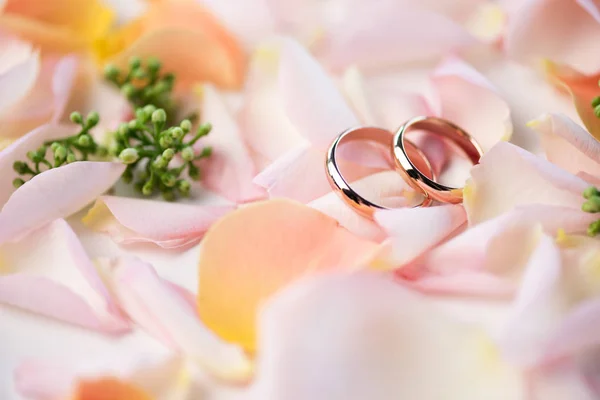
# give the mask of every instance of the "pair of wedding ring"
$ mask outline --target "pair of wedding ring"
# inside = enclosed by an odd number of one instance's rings
[[[336,153],[341,145],[356,141],[372,141],[386,146],[390,146],[396,169],[408,185],[423,196],[423,201],[415,207],[428,207],[434,200],[445,203],[461,203],[463,198],[463,188],[455,188],[436,182],[437,177],[426,155],[411,141],[404,137],[411,132],[418,131],[425,131],[439,135],[443,137],[460,148],[473,164],[477,164],[483,153],[481,147],[471,135],[450,121],[435,117],[425,117],[421,116],[412,119],[403,124],[394,134],[384,129],[373,127],[360,127],[348,129],[340,134],[332,143],[327,153],[326,166],[329,181],[332,187],[336,191],[343,201],[363,216],[371,217],[375,211],[388,208],[369,201],[353,190],[339,170]]]

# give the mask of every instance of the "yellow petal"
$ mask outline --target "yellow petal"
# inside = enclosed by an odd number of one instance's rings
[[[367,266],[376,256],[380,248],[377,243],[359,238],[339,226],[336,220],[303,204],[283,199],[277,199],[252,204],[229,214],[214,225],[205,236],[200,254],[199,265],[199,292],[198,305],[201,318],[205,324],[225,340],[239,344],[249,351],[254,351],[256,334],[255,321],[261,304],[279,289],[305,275],[332,270],[350,270]]]

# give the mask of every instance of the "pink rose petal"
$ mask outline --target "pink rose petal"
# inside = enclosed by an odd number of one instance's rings
[[[43,228],[29,234],[21,240],[0,244],[0,251],[4,273],[0,275],[0,302],[91,329],[109,333],[120,333],[128,330],[129,326],[122,316],[75,234],[64,220],[59,219]]]
[[[205,187],[218,193],[233,202],[240,203],[257,200],[266,196],[265,191],[255,185],[252,180],[256,174],[256,169],[240,134],[239,129],[216,89],[208,85],[203,88],[203,96],[202,119],[213,124],[213,130],[207,137],[199,142],[197,146],[211,146],[213,151],[209,160],[203,164],[203,178],[202,182]]]
[[[600,72],[600,61],[593,55],[600,50],[600,45],[596,39],[600,33],[600,14],[597,3],[592,0],[562,1],[541,0],[528,0],[510,16],[505,42],[505,46],[509,55],[520,61],[529,62],[547,59],[560,64],[566,65],[588,75]]]
[[[91,229],[109,234],[117,243],[128,244],[144,242],[150,242],[164,248],[179,248],[198,243],[211,224],[233,209],[233,207],[207,207],[150,200],[109,196],[102,196],[96,202],[94,206],[82,220]]]
[[[457,233],[466,225],[466,215],[462,205],[445,205],[436,207],[420,208],[404,208],[386,211],[378,211],[375,215],[375,220],[386,232],[392,239],[392,252],[388,261],[391,266],[398,267],[408,263],[439,243]]]
[[[119,163],[103,162],[76,162],[64,166],[46,171],[36,176],[15,191],[4,205],[0,213],[0,242],[17,238],[24,234],[58,218],[66,217],[78,211],[114,185],[125,169],[125,165]]]
[[[121,305],[130,318],[172,347],[180,351],[190,359],[200,364],[211,373],[222,379],[245,380],[251,371],[249,361],[240,348],[223,342],[201,323],[195,310],[180,293],[160,278],[150,265],[136,259],[130,258],[116,261],[112,266],[110,276],[111,287],[119,299]]]
[[[492,218],[512,209],[516,206],[541,204],[552,206],[565,207],[576,210],[581,209],[583,190],[589,186],[584,180],[572,175],[551,163],[509,143],[501,142],[492,148],[471,171],[471,178],[465,190],[465,207],[470,223],[475,224]]]
[[[0,86],[1,90],[0,99],[0,116],[5,117],[10,109],[29,93],[33,88],[40,71],[40,58],[39,53],[34,52],[30,44],[23,42],[0,32]]]
[[[528,125],[542,135],[542,143],[548,160],[574,174],[582,172],[600,177],[600,143],[583,128],[567,117],[560,114],[546,114]]]

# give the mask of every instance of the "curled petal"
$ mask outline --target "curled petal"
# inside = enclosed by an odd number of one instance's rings
[[[518,398],[523,390],[522,376],[497,355],[495,345],[480,327],[460,322],[433,305],[430,301],[378,274],[357,273],[313,277],[299,282],[282,291],[266,304],[260,318],[260,354],[257,367],[258,373],[254,388],[258,398],[267,398],[274,393],[283,398],[291,400],[308,399],[328,400],[388,399],[392,398],[425,399],[457,398],[464,399],[497,399]]]
[[[233,207],[209,207],[161,202],[152,200],[107,196],[101,196],[82,221],[91,229],[109,234],[117,243],[128,244],[146,242],[154,243],[163,248],[179,248],[189,246],[199,242],[211,224],[233,209]]]
[[[0,302],[87,328],[110,333],[121,333],[129,329],[129,325],[124,319],[76,236],[64,220],[59,219],[43,228],[17,241],[0,244],[3,271],[9,271],[0,275]]]
[[[0,211],[0,242],[13,239],[56,219],[66,217],[78,211],[113,186],[115,182],[119,179],[125,168],[124,164],[105,162],[78,162],[48,170],[32,178],[13,193]]]
[[[392,239],[392,252],[387,262],[394,267],[398,267],[410,262],[440,242],[457,233],[466,223],[466,213],[461,205],[444,206],[421,208],[404,208],[386,211],[378,211],[375,215],[375,219]]]
[[[244,92],[244,96],[239,116],[239,121],[241,132],[260,170],[285,153],[302,144],[306,141],[287,116],[281,99],[278,76],[280,67],[282,40],[274,40],[263,44],[253,53]]]
[[[600,143],[584,129],[566,116],[559,114],[546,114],[528,125],[542,135],[542,143],[548,160],[574,174],[582,172],[593,175],[600,176]]]
[[[588,185],[584,180],[572,175],[551,163],[536,156],[512,144],[500,142],[482,158],[480,164],[472,168],[470,181],[465,189],[465,206],[470,224],[476,224],[499,215],[517,206],[541,204],[551,206],[565,207],[577,210],[581,208],[583,191]]]
[[[189,304],[172,285],[163,281],[149,265],[136,259],[122,259],[116,261],[111,267],[110,277],[111,287],[116,294],[122,307],[131,319],[170,346],[182,352],[190,359],[197,362],[217,377],[230,380],[246,380],[251,370],[251,365],[244,353],[238,347],[222,342],[200,322],[193,304]]]
[[[307,138],[315,146],[323,148],[329,145],[338,134],[347,129],[358,125],[358,120],[330,78],[315,59],[299,43],[292,41],[286,41],[282,47],[279,76],[279,89],[287,116],[303,137]]]
[[[225,340],[239,344],[249,350],[255,350],[255,318],[260,305],[275,292],[291,282],[305,275],[330,270],[350,270],[366,266],[380,251],[378,244],[357,237],[340,227],[334,219],[302,204],[282,199],[251,204],[227,215],[210,229],[203,240],[199,261],[199,289],[198,308],[202,321]],[[231,243],[235,243],[235,251],[231,251]]]
[[[15,161],[27,160],[26,153],[31,150],[39,148],[43,143],[52,139],[56,139],[76,133],[76,127],[56,124],[46,124],[37,128],[13,142],[0,151],[0,170],[4,171],[0,176],[0,206],[3,206],[15,190],[12,183],[13,179],[17,177],[16,173],[11,173]]]
[[[362,2],[349,10],[344,23],[338,23],[330,29],[320,52],[326,63],[335,70],[341,70],[354,64],[366,71],[386,70],[395,65],[430,59],[469,46],[476,41],[459,25],[446,17],[432,12],[406,8],[399,2],[387,2],[374,4],[370,2]],[[345,21],[353,21],[350,27]]]
[[[450,58],[441,64],[433,74],[432,81],[436,91],[438,114],[462,127],[476,139],[486,152],[500,140],[509,140],[512,133],[512,126],[509,106],[499,95],[490,82],[470,66],[457,58]]]
[[[211,123],[214,127],[209,136],[199,142],[198,146],[210,146],[212,150],[211,158],[203,165],[203,186],[220,194],[232,202],[241,203],[256,200],[265,197],[266,193],[251,181],[257,173],[254,163],[244,143],[237,125],[217,91],[213,87],[206,85],[202,92],[203,99],[202,116],[204,121]]]
[[[197,2],[190,0],[179,1],[157,1],[149,4],[147,11],[139,18],[122,27],[98,43],[97,52],[101,59],[125,66],[131,56],[146,57],[152,56],[160,58],[166,70],[175,73],[180,83],[190,85],[196,82],[209,81],[226,88],[237,88],[242,84],[245,70],[245,56],[235,38],[205,9]],[[190,51],[190,49],[201,49],[201,51]]]
[[[528,0],[511,15],[505,42],[506,48],[509,55],[521,61],[528,62],[548,59],[554,62],[568,66],[588,75],[600,72],[600,62],[592,55],[600,50],[598,43],[594,38],[600,35],[600,12],[596,3],[591,0],[582,0],[563,2],[558,2],[550,0]]]

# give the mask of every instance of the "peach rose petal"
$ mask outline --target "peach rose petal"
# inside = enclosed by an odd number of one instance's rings
[[[385,231],[391,239],[392,247],[392,252],[386,261],[394,268],[404,265],[415,259],[434,246],[459,232],[466,224],[466,215],[462,205],[446,205],[426,208],[403,208],[386,211],[378,211],[375,215],[375,220]]]
[[[137,386],[111,377],[112,378],[103,378],[96,380],[85,380],[79,383],[76,392],[74,396],[74,400],[100,400],[104,399],[119,400],[152,400],[152,397],[145,391]]]
[[[522,62],[534,62],[547,59],[560,64],[568,66],[582,73],[589,75],[600,72],[600,62],[592,55],[600,50],[600,45],[595,39],[600,33],[600,13],[597,3],[592,0],[583,0],[560,2],[549,0],[528,0],[511,15],[505,40],[505,44],[508,55]]]
[[[512,125],[509,107],[489,81],[469,65],[456,58],[448,58],[433,72],[432,81],[439,103],[433,107],[438,109],[438,115],[455,123],[460,126],[472,135],[486,152],[499,141],[510,139],[512,132]]]
[[[251,372],[250,362],[240,348],[223,342],[204,326],[200,321],[194,306],[187,302],[173,286],[160,278],[151,266],[137,259],[128,258],[116,260],[111,266],[109,276],[111,288],[118,298],[121,306],[131,319],[172,348],[183,353],[187,358],[196,362],[213,375],[222,379],[238,381],[246,380]]]
[[[36,176],[15,191],[4,205],[0,213],[0,242],[17,238],[58,218],[66,217],[78,211],[113,186],[115,182],[119,179],[125,168],[124,164],[105,162],[77,162],[46,171]]]
[[[120,313],[118,308],[74,233],[64,220],[59,219],[44,227],[17,241],[0,243],[0,264],[2,272],[0,276],[0,302],[90,329],[113,334],[122,333],[129,330],[129,325]]]
[[[561,114],[545,114],[539,118],[530,122],[528,125],[536,131],[540,133],[542,137],[542,143],[548,160],[574,174],[582,172],[600,177],[600,143],[583,128],[567,117]]]
[[[330,270],[354,270],[366,266],[378,255],[380,248],[378,244],[357,237],[339,226],[334,219],[302,204],[283,199],[276,199],[252,204],[232,212],[211,227],[203,240],[199,260],[199,289],[198,308],[202,322],[226,341],[238,344],[250,351],[254,351],[256,334],[255,318],[261,304],[274,293],[291,282],[303,276]],[[236,243],[235,248],[231,248],[230,243]]]
[[[188,247],[199,242],[212,223],[216,221],[235,207],[208,207],[184,204],[168,203],[160,201],[110,196],[101,196],[83,219],[84,224],[93,230],[109,234],[117,243],[126,244],[142,243],[146,242],[153,243],[161,247],[170,249]]]
[[[378,274],[357,273],[307,278],[283,290],[265,305],[260,317],[259,346],[261,350],[257,362],[257,378],[253,385],[254,398],[267,398],[273,394],[289,400],[311,399],[326,400],[390,399],[394,398],[417,399],[518,399],[524,390],[524,379],[520,372],[504,362],[497,354],[495,344],[481,326],[464,323],[447,314],[426,298]]]
[[[362,2],[348,10],[345,21],[353,21],[350,27],[347,23],[338,23],[330,30],[319,52],[328,66],[335,70],[342,70],[354,64],[366,72],[388,69],[396,65],[435,58],[474,44],[475,40],[458,24],[446,17],[429,11],[410,9],[397,2],[386,2],[374,4],[370,2]]]
[[[112,22],[113,16],[112,11],[99,0],[60,0],[49,3],[43,0],[36,0],[24,2],[17,0],[7,0],[6,6],[0,15],[0,27],[42,47],[45,52],[65,53],[84,50],[108,31]]]
[[[22,161],[27,160],[26,154],[28,151],[37,149],[45,142],[51,140],[71,135],[76,133],[76,127],[56,124],[46,124],[37,128],[8,145],[7,147],[0,151],[0,170],[4,171],[0,176],[0,207],[4,205],[11,195],[15,190],[12,181],[18,176],[13,170],[13,163],[16,161]]]
[[[245,71],[245,55],[234,37],[222,26],[214,16],[197,2],[191,0],[157,1],[150,3],[146,12],[139,18],[122,27],[104,38],[98,45],[97,50],[100,58],[124,66],[132,56],[146,57],[151,56],[157,57],[163,62],[165,70],[175,73],[179,83],[186,85],[207,81],[228,89],[238,88],[242,85]],[[190,51],[190,49],[201,49],[201,51]]]
[[[589,186],[584,180],[573,175],[555,165],[516,146],[505,142],[500,142],[483,157],[480,164],[473,167],[470,179],[465,190],[465,206],[470,224],[476,224],[497,216],[518,206],[542,204],[550,206],[565,207],[576,210],[580,209],[582,202],[582,191]]]
[[[211,157],[203,164],[202,170],[203,174],[202,183],[208,189],[220,194],[234,203],[243,203],[260,199],[266,197],[266,192],[251,181],[257,173],[255,166],[241,135],[240,130],[220,95],[212,86],[205,85],[202,90],[203,101],[202,114],[202,119],[213,124],[213,130],[206,138],[198,142],[198,146],[209,146],[213,149]]]

